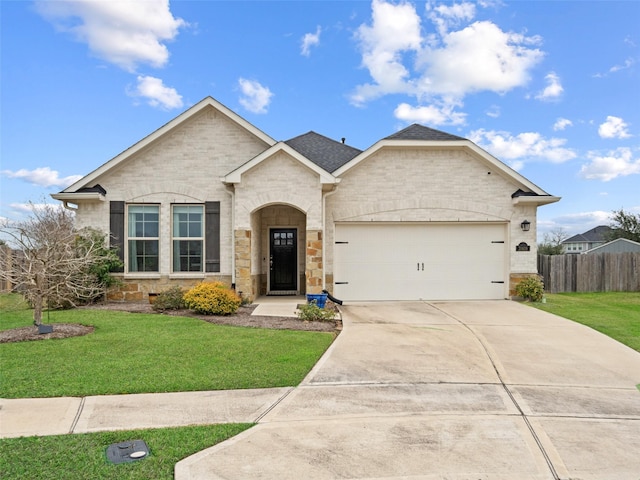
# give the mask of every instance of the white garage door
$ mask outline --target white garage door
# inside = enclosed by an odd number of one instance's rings
[[[502,224],[340,224],[336,225],[334,252],[334,295],[343,300],[417,300],[501,299],[506,297],[506,226]]]

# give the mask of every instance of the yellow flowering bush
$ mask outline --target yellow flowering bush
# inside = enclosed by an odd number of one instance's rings
[[[241,298],[232,290],[222,282],[215,282],[213,283],[202,283],[192,288],[185,293],[183,298],[187,307],[188,308],[198,313],[208,315],[230,315],[236,313],[241,303]]]

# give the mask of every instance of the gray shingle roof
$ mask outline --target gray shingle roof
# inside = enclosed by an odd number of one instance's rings
[[[385,140],[423,140],[438,141],[467,140],[461,137],[437,130],[417,124],[413,124],[408,127],[393,134],[385,138]]]
[[[314,132],[309,132],[293,138],[284,142],[292,148],[325,170],[331,173],[339,168],[361,153],[362,151]]]
[[[608,226],[598,226],[581,234],[574,235],[574,236],[569,238],[562,242],[563,243],[588,242],[597,242],[604,241],[604,236],[612,229]]]

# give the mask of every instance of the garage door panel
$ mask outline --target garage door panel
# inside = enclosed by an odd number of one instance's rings
[[[501,224],[375,224],[371,225],[353,224],[341,224],[336,226],[336,244],[334,250],[334,276],[336,297],[347,300],[482,299],[496,299],[505,297],[506,256],[505,245],[506,226]]]

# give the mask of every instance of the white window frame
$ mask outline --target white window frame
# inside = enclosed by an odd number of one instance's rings
[[[200,274],[204,273],[205,261],[205,208],[204,204],[173,204],[171,210],[171,272],[175,274],[187,275],[192,274]],[[176,221],[175,217],[176,209],[185,208],[191,208],[196,207],[200,209],[200,236],[176,236]],[[175,267],[180,264],[179,259],[179,252],[176,247],[176,243],[182,241],[199,241],[201,245],[200,254],[200,270],[180,270]]]
[[[130,274],[150,274],[152,275],[160,273],[161,245],[160,239],[161,217],[161,208],[160,204],[127,204],[125,225],[126,229],[126,241],[125,245],[126,251],[126,272]],[[130,244],[131,241],[157,241],[157,270],[133,270],[132,267],[134,263],[137,267],[137,262],[132,262]],[[131,213],[136,213],[131,211],[132,208],[138,208],[141,207],[152,207],[156,209],[158,218],[157,223],[157,236],[139,236],[130,235],[136,232],[131,232],[131,222],[130,217]]]

